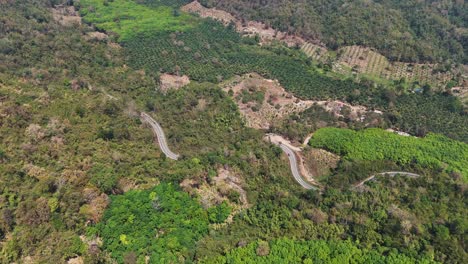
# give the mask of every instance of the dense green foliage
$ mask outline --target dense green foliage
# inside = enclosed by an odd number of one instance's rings
[[[266,180],[255,190],[261,198],[252,208],[235,218],[234,222],[225,229],[213,233],[199,242],[197,254],[200,258],[206,257],[210,259],[226,252],[234,247],[258,240],[270,241],[275,238],[285,237],[293,239],[318,240],[333,240],[350,239],[359,244],[361,248],[375,248],[381,255],[386,255],[396,250],[408,256],[431,258],[444,263],[462,263],[467,256],[463,244],[467,228],[465,213],[467,202],[465,185],[446,174],[428,173],[426,176],[412,179],[403,177],[387,178],[383,177],[376,181],[370,182],[368,186],[360,191],[328,188],[320,195],[313,192],[296,193],[292,190],[287,191]]]
[[[104,248],[110,252],[121,263],[125,256],[132,253],[136,255],[139,262],[144,262],[145,256],[150,256],[151,263],[166,263],[181,262],[185,259],[189,259],[197,240],[208,231],[208,219],[207,212],[194,200],[187,193],[179,191],[171,184],[161,184],[153,189],[144,191],[130,191],[123,195],[111,196],[111,203],[101,222],[94,227],[96,234],[104,240]]]
[[[382,53],[391,59],[395,59],[411,61],[443,61],[447,59],[467,63],[467,40],[466,25],[468,9],[468,4],[463,1],[415,1],[382,0],[376,1],[316,0],[302,0],[298,1],[282,0],[253,1],[249,0],[202,0],[207,6],[220,8],[248,20],[259,20],[279,30],[299,34],[312,39],[319,39],[333,49],[342,46],[359,44],[376,48]]]
[[[141,3],[151,7],[168,6],[173,7],[175,8],[180,7],[191,2],[191,0],[134,0],[138,3]]]
[[[306,263],[304,264],[318,263],[385,263],[389,264],[394,263],[434,263],[428,259],[418,260],[402,255],[391,253],[387,256],[383,256],[376,251],[362,250],[349,241],[338,242],[334,241],[324,241],[320,240],[312,241],[297,241],[289,239],[281,239],[267,243],[262,241],[250,244],[244,247],[235,249],[229,252],[224,256],[212,259],[202,261],[201,263],[226,263],[234,264],[247,263],[251,264],[258,263]]]
[[[468,155],[468,145],[436,134],[429,134],[423,138],[408,137],[402,136],[386,131],[378,129],[368,129],[357,132],[349,129],[329,128],[323,128],[315,132],[309,144],[314,147],[324,148],[351,160],[365,160],[369,161],[386,160],[393,161],[400,165],[405,166],[412,164],[416,166],[420,166],[424,168],[441,169],[447,166],[446,171],[457,173],[461,173],[466,180],[468,180],[468,169],[467,165]]]
[[[162,31],[181,31],[190,28],[196,23],[196,19],[186,14],[174,14],[174,10],[169,7],[160,5],[156,8],[152,8],[140,5],[133,1],[125,0],[101,1],[103,0],[81,0],[79,3],[80,12],[87,23],[92,23],[101,30],[111,31],[118,34],[120,40],[125,40],[138,34]]]

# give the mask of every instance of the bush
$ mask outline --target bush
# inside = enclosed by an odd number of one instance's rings
[[[210,223],[221,223],[225,221],[230,214],[231,212],[231,207],[226,203],[228,202],[224,201],[222,203],[216,206],[212,207],[208,209],[208,216]]]

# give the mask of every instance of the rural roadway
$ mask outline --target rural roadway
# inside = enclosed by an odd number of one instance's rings
[[[418,174],[408,172],[396,171],[390,171],[388,172],[384,172],[373,175],[367,178],[354,186],[355,188],[363,186],[366,182],[373,180],[376,176],[386,176],[393,177],[397,175],[406,176],[411,178],[415,178],[421,176]]]
[[[143,112],[141,114],[141,118],[142,120],[150,125],[153,131],[157,138],[161,151],[169,158],[174,160],[178,160],[179,156],[180,155],[176,154],[170,150],[167,144],[166,138],[162,128],[159,124],[159,123],[155,121],[152,117],[147,114]]]
[[[296,181],[304,188],[310,190],[315,190],[319,189],[317,187],[306,182],[302,177],[299,172],[298,163],[296,156],[295,151],[293,150],[288,146],[284,144],[279,144],[280,148],[287,154],[288,158],[289,158],[291,171]]]
[[[296,155],[297,150],[293,149],[293,146],[289,146],[289,144],[285,144],[280,141],[274,143],[279,146],[288,157],[290,164],[291,171],[295,180],[305,189],[310,190],[318,190],[319,188],[305,181],[301,175],[298,165],[298,161]],[[169,158],[174,160],[178,160],[179,155],[175,153],[170,150],[167,144],[166,138],[162,128],[158,122],[154,120],[151,116],[146,113],[142,112],[141,117],[142,121],[148,123],[151,127],[153,131],[157,138],[159,146],[162,152]],[[393,177],[396,175],[400,175],[415,178],[420,176],[420,175],[413,173],[398,171],[390,171],[372,175],[354,186],[355,188],[363,186],[367,182],[373,180],[377,176],[383,175]],[[271,139],[272,135],[268,135]]]

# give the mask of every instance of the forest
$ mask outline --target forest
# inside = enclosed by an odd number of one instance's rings
[[[254,20],[261,21],[276,29],[300,35],[312,40],[319,40],[332,49],[349,45],[361,45],[373,47],[392,60],[415,62],[442,62],[446,60],[467,64],[467,39],[466,24],[468,20],[468,4],[464,1],[419,1],[413,0],[407,1],[389,0],[367,1],[325,0],[302,0],[298,1],[284,0],[263,0],[259,1],[243,0],[202,0],[201,3],[209,7],[215,7],[226,11],[246,20]]]
[[[296,241],[289,239],[281,239],[270,243],[263,241],[254,242],[242,248],[233,250],[225,256],[200,262],[203,263],[275,263],[281,262],[294,263],[366,263],[433,263],[430,259],[417,260],[406,256],[391,253],[387,256],[381,256],[378,252],[358,249],[352,242],[348,241],[341,242],[309,241]]]
[[[466,158],[466,111],[453,96],[425,90],[420,95],[391,86],[385,87],[362,80],[344,80],[317,69],[297,50],[278,45],[259,47],[255,38],[242,38],[231,29],[213,21],[182,13],[176,9],[186,1],[117,0],[97,1],[92,0],[70,1],[33,0],[29,1],[0,1],[0,263],[254,263],[296,262],[383,263],[464,263],[468,257],[465,244],[467,231]],[[247,127],[233,99],[219,87],[223,80],[252,70],[279,81],[286,89],[303,98],[325,99],[338,98],[386,111],[374,126],[400,128],[423,137],[404,138],[376,129],[364,129],[366,124],[337,117],[314,107],[298,115],[291,115],[274,131],[289,131],[291,138],[300,138],[315,131],[311,143],[342,155],[339,166],[322,180],[323,191],[304,190],[292,178],[287,156],[279,148],[262,139],[265,132]],[[143,110],[160,122],[171,148],[182,155],[178,161],[167,159],[155,144],[153,133],[138,117]],[[357,190],[351,186],[373,173],[393,168],[415,170],[421,177],[380,177]],[[163,92],[158,88],[161,72],[190,75],[191,83],[184,87]],[[82,17],[65,12],[65,18],[58,11],[73,7]],[[349,129],[320,128],[321,120],[328,126],[345,126]],[[461,26],[458,14],[454,14],[450,22]],[[331,135],[342,140],[329,142]],[[70,22],[71,16],[82,23]],[[129,9],[129,17],[122,16]]]

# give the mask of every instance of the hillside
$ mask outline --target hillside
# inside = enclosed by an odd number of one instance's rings
[[[468,63],[467,50],[467,24],[468,4],[463,1],[397,1],[393,0],[365,1],[325,0],[320,1],[306,0],[295,1],[283,0],[252,1],[247,0],[204,0],[200,2],[209,7],[216,7],[231,13],[246,20],[256,20],[261,21],[279,30],[301,35],[308,39],[321,41],[333,50],[343,46],[358,45],[374,47],[391,60],[399,60],[413,62],[423,62],[427,61],[440,62],[450,60],[462,63]]]
[[[42,0],[20,1],[0,0],[0,263],[311,263],[464,263],[468,256],[465,245],[467,229],[466,159],[468,136],[468,115],[461,101],[448,91],[414,83],[375,80],[335,72],[310,60],[295,44],[302,39],[286,34],[257,36],[258,23],[250,22],[238,29],[233,17],[219,9],[199,16],[186,11],[186,0]],[[416,178],[397,174],[385,178],[388,171],[405,171]],[[451,24],[461,25],[454,14]],[[382,175],[366,182],[373,175]]]

